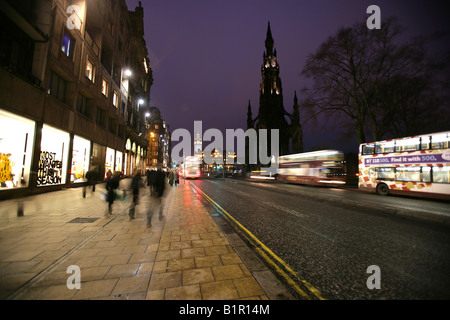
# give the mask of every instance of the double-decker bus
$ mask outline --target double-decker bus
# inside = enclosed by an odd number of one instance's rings
[[[316,186],[323,185],[335,186],[346,184],[346,173],[344,161],[344,153],[338,150],[322,150],[318,151],[280,156],[279,159],[279,166],[277,174],[277,179],[282,182],[299,184],[316,185]]]
[[[396,194],[402,194],[446,199],[450,199],[450,131],[394,139],[361,144],[359,150],[359,189],[373,191],[381,195]]]
[[[183,178],[200,178],[201,176],[201,166],[202,162],[201,158],[200,158],[196,156],[189,156],[184,159],[182,164],[180,168],[182,173]]]

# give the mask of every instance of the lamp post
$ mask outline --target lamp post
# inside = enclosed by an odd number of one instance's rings
[[[144,104],[144,101],[141,97],[138,101],[138,110],[140,110],[140,106]]]
[[[149,127],[148,118],[151,116],[150,113],[147,112],[145,115],[145,131],[146,139],[149,145],[147,146],[146,161],[148,167],[152,166],[151,165],[151,163],[149,159],[149,154],[151,154],[149,151],[150,148],[151,150],[151,143],[149,140]]]

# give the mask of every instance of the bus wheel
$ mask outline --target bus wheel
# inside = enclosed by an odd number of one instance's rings
[[[388,191],[390,190],[388,186],[384,183],[379,183],[376,188],[376,191],[378,195],[386,196],[389,195],[390,192]]]

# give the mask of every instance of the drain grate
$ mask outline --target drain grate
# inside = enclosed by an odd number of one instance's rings
[[[76,218],[68,222],[69,223],[92,223],[99,219],[100,218],[82,218],[78,217],[80,218]]]

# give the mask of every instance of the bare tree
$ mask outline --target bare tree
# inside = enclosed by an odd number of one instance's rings
[[[366,137],[377,140],[390,135],[416,134],[423,129],[419,120],[429,120],[431,116],[436,116],[435,112],[430,112],[430,103],[438,109],[447,103],[437,98],[434,83],[434,73],[437,68],[432,68],[424,46],[424,38],[418,38],[403,44],[399,42],[403,29],[393,17],[383,23],[382,28],[369,30],[364,22],[348,28],[341,28],[336,35],[329,37],[314,54],[309,55],[302,73],[313,80],[313,87],[306,90],[308,98],[304,105],[309,106],[315,116],[324,113],[329,114],[344,113],[353,124],[358,143],[366,142]]]

